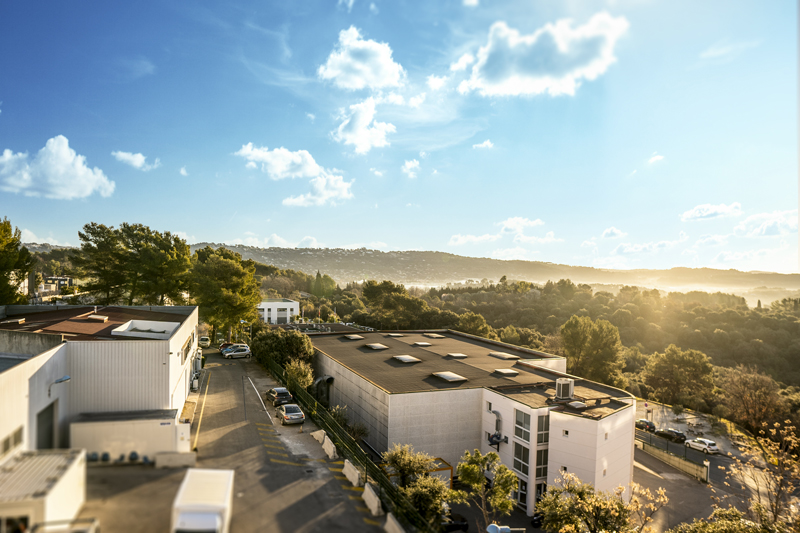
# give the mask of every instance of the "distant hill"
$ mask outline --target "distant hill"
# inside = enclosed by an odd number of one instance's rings
[[[732,292],[751,298],[746,293],[759,288],[776,299],[793,291],[800,291],[800,274],[788,274],[678,267],[666,270],[617,270],[565,265],[546,262],[465,257],[442,252],[424,251],[407,251],[385,252],[367,249],[263,248],[212,243],[199,243],[191,246],[192,250],[210,245],[214,248],[224,246],[239,253],[244,257],[284,269],[288,268],[313,274],[318,270],[331,276],[339,283],[369,279],[381,280],[386,279],[409,286],[440,286],[469,279],[480,281],[484,279],[497,281],[504,275],[511,279],[542,283],[567,277],[576,283],[600,284],[613,286],[626,285],[683,291],[696,290]]]

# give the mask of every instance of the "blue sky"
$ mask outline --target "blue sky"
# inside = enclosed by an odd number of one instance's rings
[[[191,242],[210,241],[269,246],[367,247],[385,250],[440,250],[462,255],[533,260],[612,268],[710,267],[789,272],[798,271],[797,7],[795,2],[538,1],[466,0],[439,2],[309,0],[301,2],[2,3],[0,17],[0,212],[23,230],[25,241],[78,245],[77,231],[86,223],[137,222],[183,235]]]

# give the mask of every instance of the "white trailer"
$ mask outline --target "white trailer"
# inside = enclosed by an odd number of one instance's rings
[[[172,512],[171,533],[229,533],[232,509],[234,476],[234,470],[218,470],[189,468],[175,498]]]

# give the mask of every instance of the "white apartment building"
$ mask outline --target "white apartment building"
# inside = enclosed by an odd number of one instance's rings
[[[379,454],[396,443],[413,445],[415,449],[443,459],[455,467],[466,450],[497,451],[502,461],[519,477],[518,505],[532,516],[537,498],[563,472],[572,472],[601,491],[631,484],[633,470],[635,398],[625,391],[565,374],[565,358],[451,331],[422,331],[319,335],[311,339],[316,349],[317,394],[331,405],[346,405],[353,421],[364,423],[370,430],[364,441]]]
[[[299,302],[293,300],[282,298],[277,299],[267,299],[262,301],[258,306],[258,311],[260,319],[267,324],[287,324],[291,322],[292,317],[300,315],[300,306]]]

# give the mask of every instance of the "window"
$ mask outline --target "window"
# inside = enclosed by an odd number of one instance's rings
[[[603,472],[603,477],[605,477],[607,473],[607,469],[604,469]]]
[[[527,442],[530,442],[530,427],[531,415],[518,410],[515,410],[515,436]]]
[[[537,450],[536,461],[536,477],[539,478],[543,477],[547,477],[548,450],[548,449]]]
[[[549,414],[538,416],[537,439],[537,444],[544,444],[549,442]]]
[[[490,412],[492,411],[492,403],[487,401],[486,403],[487,411]]]
[[[23,427],[20,427],[14,432],[13,437],[13,446],[16,446],[22,443],[23,437]]]
[[[536,501],[538,502],[545,493],[547,489],[547,484],[545,483],[537,483],[535,487],[535,493]]]
[[[529,470],[529,449],[516,442],[514,444],[514,469],[526,475],[528,474]]]
[[[562,434],[564,437],[568,437],[569,435],[569,430],[564,429],[563,431],[562,429]]]
[[[608,436],[609,436],[608,432],[605,432],[605,440],[608,440]]]

